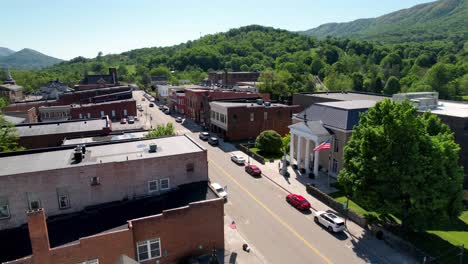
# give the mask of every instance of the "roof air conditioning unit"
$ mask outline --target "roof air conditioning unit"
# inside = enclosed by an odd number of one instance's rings
[[[149,152],[152,153],[157,152],[157,145],[153,143],[152,143],[150,144],[149,145]]]
[[[81,148],[75,148],[74,153],[74,160],[77,162],[81,162],[83,158],[83,154]]]

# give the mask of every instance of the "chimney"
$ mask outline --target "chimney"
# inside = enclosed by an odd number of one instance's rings
[[[27,212],[28,222],[29,235],[32,248],[32,252],[34,263],[49,263],[49,256],[50,246],[49,242],[48,231],[44,209],[40,208],[41,209],[31,210]]]
[[[109,73],[112,77],[114,85],[115,83],[116,85],[118,81],[117,80],[117,72],[116,68],[109,68]]]

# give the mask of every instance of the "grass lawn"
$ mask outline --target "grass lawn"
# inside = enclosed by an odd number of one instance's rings
[[[465,253],[466,256],[468,252],[468,211],[464,211],[457,221],[453,223],[448,223],[435,228],[435,230],[428,230],[424,232],[412,232],[408,234],[399,234],[419,248],[435,257],[445,254],[448,251],[456,252],[453,255],[457,254],[457,247],[464,243]],[[361,207],[357,204],[350,200],[349,203],[349,208],[358,214],[363,216],[368,215],[373,215],[379,218],[379,214],[374,212],[370,212]],[[347,200],[342,191],[338,191],[329,195],[342,204]],[[458,258],[452,257],[448,253],[448,258],[444,259],[445,263],[458,263]],[[468,257],[464,258],[464,263],[468,263]],[[396,222],[401,222],[394,217],[393,217]]]
[[[253,147],[255,148],[250,148],[250,152],[251,151],[264,157],[264,160],[267,162],[272,158],[276,160],[280,160],[283,156],[283,154],[282,153],[278,154],[266,154],[262,152],[257,148]]]

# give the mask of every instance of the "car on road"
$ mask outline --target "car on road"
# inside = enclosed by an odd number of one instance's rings
[[[244,165],[245,163],[245,158],[242,156],[236,154],[232,154],[234,155],[231,155],[231,161],[232,161],[237,164],[240,165]]]
[[[286,197],[286,201],[294,207],[299,210],[304,211],[309,210],[311,207],[310,203],[302,196],[297,194],[288,194]]]
[[[179,123],[183,123],[181,122],[183,121],[181,117],[177,117],[175,121]]]
[[[135,123],[135,118],[132,116],[128,116],[128,123],[131,124]]]
[[[126,118],[122,118],[120,121],[121,124],[126,124],[127,123],[127,119]]]
[[[150,102],[149,107],[154,107],[154,105],[155,104],[151,103]]]
[[[211,187],[215,190],[218,195],[225,200],[227,200],[227,193],[225,189],[218,183],[210,183]]]
[[[219,143],[219,141],[217,137],[209,137],[208,142],[209,144],[213,146],[217,146]]]
[[[261,170],[255,165],[249,165],[245,166],[245,171],[249,174],[253,176],[261,176]]]
[[[158,108],[160,109],[158,110],[163,110],[164,106],[162,105],[161,104]]]
[[[142,96],[141,101],[145,101],[145,98],[143,97]]]
[[[208,132],[202,132],[199,134],[199,138],[205,141],[207,141],[209,137],[210,136]]]
[[[316,213],[315,211],[314,221],[319,224],[323,225],[330,232],[340,232],[344,230],[345,228],[344,220],[340,217],[336,216],[335,214],[322,211],[317,211]]]

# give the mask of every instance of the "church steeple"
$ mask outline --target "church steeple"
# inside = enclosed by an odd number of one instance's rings
[[[16,85],[16,81],[12,78],[11,73],[9,68],[7,68],[7,78],[5,82],[3,83],[5,84],[9,84]]]

